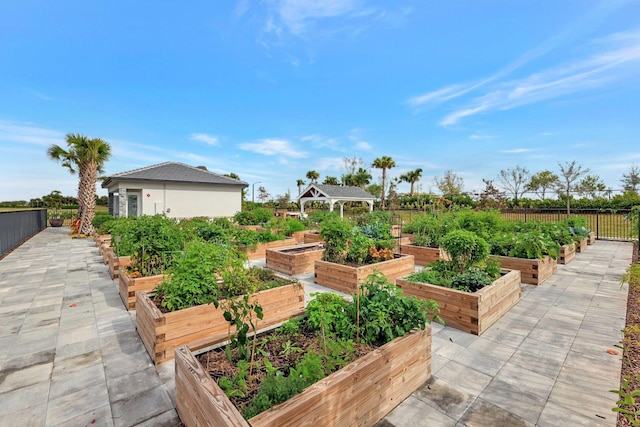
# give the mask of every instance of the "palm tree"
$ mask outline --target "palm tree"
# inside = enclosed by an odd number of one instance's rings
[[[79,175],[78,196],[78,215],[80,222],[79,233],[89,235],[94,231],[91,223],[95,213],[96,195],[95,185],[98,177],[98,173],[102,173],[104,164],[111,156],[111,148],[108,143],[99,138],[90,139],[82,134],[66,134],[67,150],[55,144],[51,145],[46,152],[53,161],[59,162],[73,174],[77,171]]]
[[[305,184],[305,181],[301,179],[298,179],[296,183],[298,187],[299,193],[300,195],[302,191],[302,186],[306,185]]]
[[[372,177],[370,173],[364,168],[360,167],[357,172],[352,175],[352,179],[353,185],[358,186],[363,189],[371,182]]]
[[[387,169],[390,169],[396,166],[395,161],[389,156],[383,156],[375,159],[372,164],[372,167],[377,168],[382,170],[382,180],[381,187],[382,185],[381,200],[381,207],[384,208],[385,204],[386,177],[386,173]]]
[[[313,183],[316,183],[320,175],[317,171],[313,170],[311,170],[306,173],[306,178],[310,180],[312,184]]]
[[[339,181],[338,181],[337,177],[331,176],[326,176],[322,184],[325,185],[339,185]]]
[[[422,168],[418,168],[418,169],[411,171],[409,171],[405,174],[400,176],[398,180],[406,182],[410,184],[410,195],[413,196],[414,194],[414,187],[415,183],[419,181],[421,177],[422,173]]]

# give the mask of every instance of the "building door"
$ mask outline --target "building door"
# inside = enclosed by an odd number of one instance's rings
[[[130,217],[134,217],[138,216],[138,207],[139,199],[138,194],[127,194],[127,216]]]

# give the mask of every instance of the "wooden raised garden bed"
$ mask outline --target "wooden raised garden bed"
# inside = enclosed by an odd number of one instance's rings
[[[113,252],[113,247],[110,246],[110,242],[104,242],[100,247],[100,253],[102,257],[103,261],[105,265],[108,265],[109,261],[110,252]]]
[[[294,239],[298,244],[300,244],[304,243],[304,237],[306,233],[306,231],[296,231],[298,232],[293,232],[290,237]]]
[[[580,253],[584,252],[587,248],[588,243],[589,239],[587,238],[583,238],[574,242],[576,252],[579,253]]]
[[[165,276],[163,275],[157,275],[133,278],[128,275],[126,271],[126,267],[120,267],[119,274],[119,294],[127,310],[132,310],[136,309],[136,292],[144,292],[148,293],[153,291],[158,284],[162,282]]]
[[[96,233],[94,236],[94,241],[96,245],[96,247],[100,248],[100,247],[103,243],[110,242],[111,238],[111,234],[107,234],[101,235]]]
[[[266,267],[272,270],[280,272],[292,276],[300,274],[309,273],[314,271],[314,262],[321,259],[325,250],[320,243],[299,245],[295,247],[279,249],[270,249],[266,251]]]
[[[246,427],[275,426],[373,426],[431,377],[431,329],[428,325],[425,330],[416,330],[402,337],[397,338],[337,371],[284,402],[246,421],[189,350],[185,347],[176,350],[175,372],[176,390],[176,408],[183,423],[187,426],[242,426]]]
[[[596,240],[596,236],[595,232],[591,231],[589,234],[588,239],[588,245],[592,245],[594,244]]]
[[[562,245],[560,249],[559,255],[556,263],[565,265],[571,262],[575,258],[576,252],[576,248],[575,243],[571,245]]]
[[[318,243],[323,242],[322,238],[319,231],[306,231],[304,235],[304,243]]]
[[[247,254],[248,260],[253,260],[263,258],[265,258],[267,249],[275,249],[294,246],[297,244],[295,240],[296,239],[288,238],[284,240],[279,240],[271,242],[265,243],[259,243],[254,249],[248,248],[244,248]]]
[[[540,285],[557,271],[557,261],[546,255],[543,259],[529,259],[501,256],[496,256],[500,263],[500,267],[503,269],[519,270],[521,274],[521,281],[524,283],[536,285]]]
[[[355,267],[319,260],[315,261],[315,283],[339,291],[350,294],[357,292],[359,285],[371,274],[376,270],[380,271],[392,284],[398,278],[413,273],[415,270],[414,255],[402,255],[398,257],[387,261]]]
[[[199,349],[221,343],[227,340],[229,335],[229,323],[224,320],[222,307],[216,309],[213,304],[201,305],[163,314],[151,299],[147,293],[139,291],[136,295],[136,327],[144,345],[152,360],[157,364],[174,358],[174,350],[179,347],[188,345],[192,350]],[[262,329],[283,322],[304,312],[304,288],[302,284],[297,283],[257,292],[250,301],[257,299],[263,310],[264,318],[257,322],[257,328]]]
[[[131,260],[129,256],[123,256],[117,257],[112,249],[108,254],[108,261],[109,271],[111,278],[115,280],[119,277],[119,267],[126,267],[131,264]]]
[[[421,266],[427,265],[427,264],[435,262],[441,259],[445,260],[449,259],[448,255],[440,248],[432,248],[420,246],[405,244],[401,244],[401,253],[404,255],[413,255],[415,259],[415,264]]]
[[[479,336],[515,305],[521,299],[521,286],[520,271],[514,270],[502,270],[503,275],[491,284],[473,293],[466,292],[426,283],[414,282],[404,279],[398,279],[395,284],[402,289],[405,295],[415,296],[420,299],[433,299],[439,304],[440,314],[447,326],[451,326]]]

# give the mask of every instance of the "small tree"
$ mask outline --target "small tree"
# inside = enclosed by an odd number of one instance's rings
[[[638,190],[640,186],[640,169],[636,164],[632,164],[629,169],[628,173],[624,174],[621,180],[625,192],[631,192],[638,195]]]
[[[544,170],[535,174],[530,178],[529,182],[526,186],[526,191],[532,191],[537,194],[540,198],[544,200],[546,196],[547,191],[557,187],[559,180],[558,176],[552,172],[548,170]]]
[[[434,181],[436,186],[444,196],[453,196],[462,193],[464,185],[464,180],[451,170],[447,170],[443,177],[434,177]]]
[[[606,186],[599,176],[595,175],[587,175],[577,184],[576,189],[581,196],[586,197],[593,199],[600,197],[602,197],[603,193],[607,190]]]
[[[381,202],[381,206],[383,209],[385,205],[385,201],[386,185],[387,183],[386,178],[386,174],[387,170],[392,168],[396,166],[395,161],[389,156],[383,156],[375,159],[372,164],[372,167],[379,169],[381,169],[382,173],[381,188],[381,196],[380,198]]]
[[[569,162],[565,162],[565,164],[558,163],[560,170],[560,178],[557,187],[558,191],[563,194],[566,198],[567,215],[570,215],[571,192],[576,189],[578,179],[590,172],[589,168],[584,168],[575,161]]]
[[[258,190],[259,193],[258,198],[260,200],[264,203],[265,201],[269,199],[270,195],[266,188],[262,186],[260,186]]]
[[[306,173],[306,178],[309,179],[312,184],[318,183],[317,182],[317,181],[320,175],[319,172],[318,172],[314,170],[311,170]]]
[[[417,168],[416,170],[410,171],[405,174],[404,174],[399,177],[400,181],[402,181],[406,182],[410,184],[410,195],[412,196],[414,195],[414,191],[415,185],[420,179],[422,175],[422,168]]]
[[[492,180],[481,179],[485,185],[484,189],[480,195],[479,206],[483,208],[487,208],[498,209],[504,207],[507,199],[506,194],[495,187]]]
[[[526,186],[530,179],[530,173],[527,168],[519,166],[515,166],[517,167],[504,169],[500,171],[498,178],[504,189],[513,194],[515,205],[518,205],[518,200],[526,190]]]

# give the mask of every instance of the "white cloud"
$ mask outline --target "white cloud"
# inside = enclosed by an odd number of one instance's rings
[[[470,139],[477,140],[492,139],[496,137],[493,135],[485,135],[478,133],[477,133],[469,136]]]
[[[500,153],[511,154],[525,153],[534,151],[534,149],[520,148],[516,148],[514,149],[500,150]]]
[[[634,79],[637,74],[640,62],[640,31],[613,34],[589,44],[590,56],[570,60],[559,66],[542,70],[520,79],[501,81],[503,77],[525,64],[556,47],[553,42],[531,51],[500,71],[476,83],[451,85],[428,93],[410,98],[407,103],[415,108],[425,105],[447,102],[487,86],[484,92],[469,100],[440,120],[439,124],[443,126],[453,125],[465,118],[487,112],[510,109],[575,93],[600,88],[622,79],[628,74]]]
[[[322,171],[330,169],[339,170],[344,166],[344,158],[320,158],[316,163],[315,168]]]
[[[368,142],[364,141],[359,141],[356,143],[356,147],[357,149],[366,151],[371,150],[372,147],[371,146]]]
[[[49,146],[53,144],[63,145],[65,142],[65,134],[59,131],[43,128],[30,123],[7,121],[0,120],[0,142],[19,143],[26,143],[41,146]]]
[[[356,10],[359,2],[355,0],[280,0],[275,3],[276,7],[276,12],[280,20],[290,33],[298,35],[305,32],[309,21],[326,18],[332,18],[347,14]],[[268,24],[269,29],[276,32],[281,31],[280,26],[271,19]]]
[[[193,133],[190,135],[190,139],[193,140],[203,142],[209,145],[216,146],[218,145],[219,141],[218,137],[201,133]]]
[[[243,143],[239,145],[239,148],[246,151],[250,151],[268,156],[277,155],[281,155],[293,158],[302,158],[307,157],[307,153],[294,149],[287,140],[273,139],[263,139],[256,143]]]

